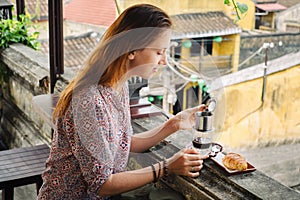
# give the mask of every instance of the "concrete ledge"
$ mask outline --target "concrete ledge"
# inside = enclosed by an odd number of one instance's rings
[[[289,187],[294,188],[300,192],[299,188],[300,184],[300,178],[299,180],[300,170],[300,165],[299,167],[300,159],[299,151],[300,147],[300,142],[296,143],[292,143],[259,148],[243,149],[238,152],[243,155],[254,165],[258,168],[264,173],[268,176],[272,177],[276,180],[285,185]]]
[[[37,93],[43,92],[39,86],[39,80],[45,77],[49,77],[49,69],[47,57],[41,53],[21,44],[14,44],[0,52],[0,60],[8,66],[10,70],[14,72],[14,74],[19,76],[23,78],[27,85],[30,85],[31,89]]]
[[[45,138],[41,133],[41,129],[37,129],[34,123],[27,117],[23,113],[19,108],[7,101],[3,99],[3,106],[4,104],[3,113],[3,118],[1,123],[2,131],[0,134],[4,140],[5,144],[10,148],[23,147],[29,147],[34,146],[40,144],[45,144],[49,142]],[[51,128],[47,124],[43,124],[43,132],[51,134]]]
[[[212,91],[218,89],[220,88],[218,87],[225,87],[243,82],[263,77],[264,73],[264,63],[263,63],[244,69],[237,72],[226,75],[221,77],[222,78],[217,79],[212,83],[212,87],[211,89]],[[268,75],[285,70],[298,65],[300,64],[299,58],[300,56],[300,51],[297,52],[288,54],[279,58],[272,60],[268,62],[267,72],[267,76]],[[221,81],[222,85],[219,84]]]
[[[5,104],[1,124],[3,129],[7,131],[5,134],[6,141],[10,148],[17,147],[23,147],[35,145],[51,141],[50,134],[51,136],[51,128],[36,114],[32,108],[32,97],[38,94],[43,94],[48,92],[48,86],[44,84],[41,84],[41,80],[47,79],[49,73],[47,57],[41,53],[21,44],[14,44],[4,50],[0,51],[0,64],[2,75],[1,89],[2,97],[1,101]]]

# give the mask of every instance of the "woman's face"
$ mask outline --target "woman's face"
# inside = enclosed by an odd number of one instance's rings
[[[162,34],[153,42],[145,48],[141,50],[137,50],[130,54],[128,57],[129,62],[128,63],[128,72],[130,76],[139,76],[145,79],[149,79],[155,72],[157,72],[159,66],[168,64],[167,63],[167,59],[166,50],[168,49],[170,40],[170,35],[171,31],[166,31],[166,32]]]

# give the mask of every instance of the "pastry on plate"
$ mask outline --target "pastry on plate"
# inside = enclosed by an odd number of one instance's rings
[[[236,170],[241,171],[246,170],[248,166],[247,162],[244,157],[239,154],[231,152],[227,154],[226,154],[222,160],[223,165],[227,168],[231,170]]]

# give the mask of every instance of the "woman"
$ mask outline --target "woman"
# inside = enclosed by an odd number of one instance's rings
[[[128,160],[129,152],[143,152],[178,130],[191,128],[191,122],[196,111],[203,110],[205,106],[189,109],[177,114],[159,127],[143,133],[132,135],[132,131],[130,115],[128,87],[125,83],[127,79],[133,76],[140,76],[147,79],[156,71],[158,66],[166,64],[166,50],[169,44],[171,22],[169,16],[159,8],[146,4],[132,6],[125,10],[108,29],[99,45],[93,53],[84,68],[62,93],[53,115],[56,125],[50,155],[46,163],[46,169],[42,176],[44,182],[37,199],[108,199],[114,195],[135,189],[157,180],[168,173],[193,177],[198,177],[203,161],[208,156],[201,156],[195,149],[184,149],[170,158],[146,168],[130,171],[124,171]]]

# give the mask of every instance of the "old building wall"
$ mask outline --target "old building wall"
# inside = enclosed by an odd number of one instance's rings
[[[211,56],[226,55],[232,55],[231,60],[231,71],[235,72],[236,71],[238,70],[239,56],[240,40],[240,36],[239,34],[235,34],[233,35],[229,35],[223,36],[223,41],[219,43],[214,41],[213,44],[213,55]]]
[[[35,51],[30,48],[20,44],[15,44],[0,52],[0,56],[1,82],[0,81],[2,96],[1,100],[3,109],[1,124],[1,130],[0,134],[9,148],[31,146],[44,143],[50,143],[51,139],[51,129],[49,125],[45,123],[32,107],[32,98],[36,95],[48,93],[49,89],[47,86],[47,81],[49,74],[49,70],[47,57],[40,52]]]
[[[275,33],[273,34],[252,34],[250,35],[246,34],[242,34],[240,40],[240,50],[239,63],[241,63],[251,56],[255,54],[255,56],[247,62],[239,67],[239,69],[242,69],[264,62],[265,57],[264,50],[259,53],[255,53],[263,46],[264,43],[269,43],[274,42],[274,48],[269,49],[268,58],[270,60],[274,59],[287,54],[298,51],[300,48],[300,33]]]
[[[276,27],[278,31],[283,32],[300,32],[300,3],[298,4],[293,6],[288,9],[277,14],[276,15]]]
[[[238,19],[237,18],[236,13],[233,5],[226,6],[223,1],[217,0],[179,0],[181,1],[167,0],[128,0],[124,1],[120,1],[121,11],[132,5],[140,3],[149,3],[158,6],[164,10],[170,15],[180,14],[184,13],[207,12],[218,11],[222,11],[228,16],[234,20]],[[254,3],[250,0],[239,0],[239,2],[247,4],[248,8],[247,14],[241,16],[241,20],[238,21],[238,23],[243,29],[250,30],[254,28],[255,18],[254,11],[255,13],[255,8]]]
[[[223,143],[235,147],[245,147],[266,146],[270,144],[278,144],[288,142],[300,141],[300,109],[300,64],[293,67],[277,71],[268,75],[266,79],[266,87],[264,97],[262,102],[263,88],[263,78],[261,69],[260,71],[260,77],[225,86],[225,92],[226,108],[224,125],[223,130],[219,135],[219,140]],[[255,74],[255,71],[242,70],[236,76],[243,77],[251,76],[251,73]],[[238,79],[233,74],[229,79]],[[263,66],[256,66],[262,68]]]

